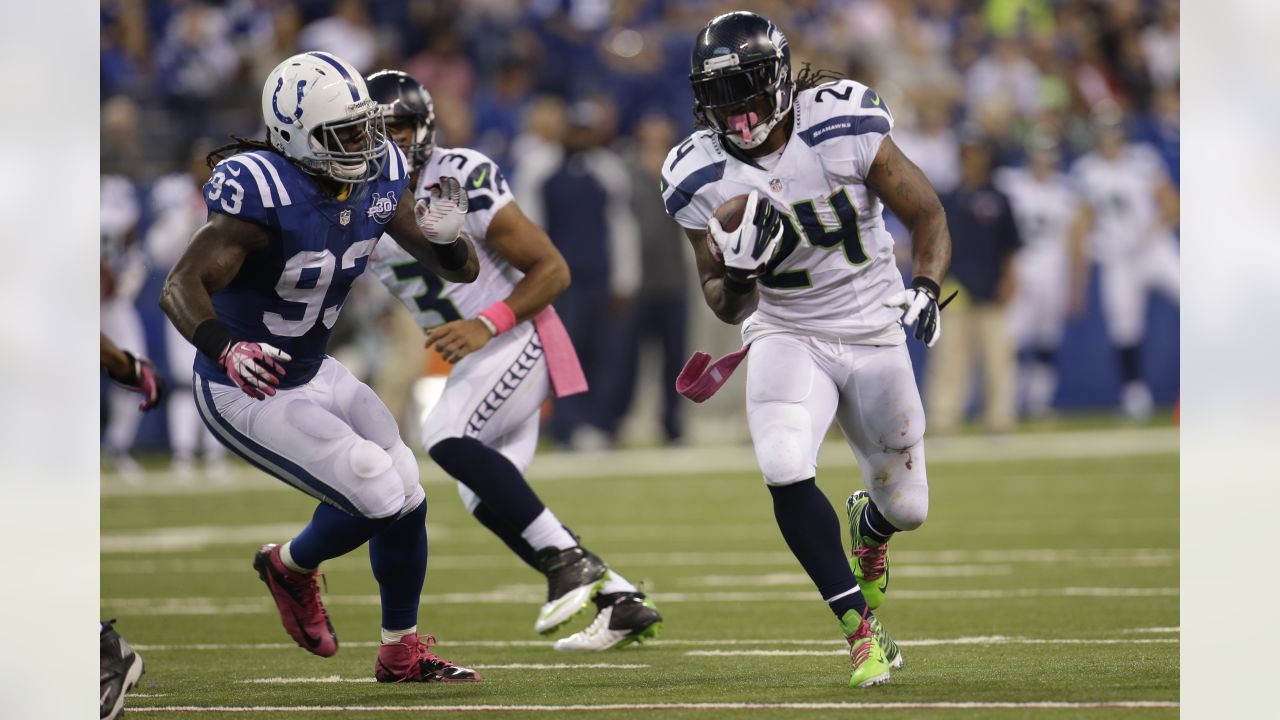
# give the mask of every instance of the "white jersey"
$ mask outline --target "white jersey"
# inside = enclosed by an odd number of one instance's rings
[[[1069,254],[1069,235],[1071,227],[1081,207],[1081,202],[1065,175],[1055,172],[1043,181],[1037,179],[1028,168],[1002,168],[995,173],[994,185],[1009,198],[1023,246],[1022,254],[1049,257],[1065,261]]]
[[[1100,153],[1092,152],[1081,157],[1072,168],[1073,182],[1092,208],[1094,217],[1092,237],[1094,251],[1097,258],[1104,261],[1128,257],[1152,241],[1168,234],[1169,230],[1161,219],[1156,196],[1156,188],[1166,172],[1155,149],[1143,144],[1128,144],[1114,160],[1107,160]]]
[[[487,245],[485,241],[489,225],[496,213],[513,200],[508,184],[495,163],[480,152],[465,148],[436,148],[426,165],[421,169],[414,195],[419,198],[427,196],[427,187],[437,182],[442,175],[459,179],[468,195],[469,209],[462,228],[475,247],[479,262],[479,274],[474,283],[463,284],[444,281],[425,268],[387,235],[381,239],[370,259],[370,269],[410,311],[419,325],[425,329],[458,319],[473,318],[490,305],[509,296],[523,275]]]
[[[904,288],[895,263],[892,238],[884,227],[881,201],[863,184],[881,144],[893,127],[893,117],[877,93],[858,82],[843,79],[795,95],[792,135],[771,170],[745,158],[736,148],[728,148],[709,129],[696,132],[670,151],[663,165],[662,190],[667,212],[685,229],[704,231],[717,208],[731,198],[757,190],[792,222],[784,223],[784,237],[772,265],[759,283],[760,300],[757,310],[744,324],[744,340],[750,342],[770,332],[785,331],[850,342],[872,344],[900,344],[906,340],[898,321],[902,311],[883,307],[883,301]]]

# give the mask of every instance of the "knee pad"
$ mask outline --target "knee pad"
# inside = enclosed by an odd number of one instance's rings
[[[766,484],[772,486],[781,486],[793,484],[815,476],[816,468],[810,445],[809,432],[797,432],[794,428],[778,427],[766,430],[755,442],[757,460]]]
[[[397,441],[393,446],[386,451],[391,459],[395,470],[402,480],[407,492],[410,487],[419,484],[419,468],[417,460],[412,451],[402,442]]]
[[[398,514],[404,508],[406,495],[404,483],[394,468],[391,456],[374,442],[358,438],[347,452],[347,461],[355,480],[351,489],[353,494],[352,501],[362,515],[372,518],[382,518]]]
[[[884,503],[877,502],[877,506],[884,517],[896,528],[901,531],[908,531],[917,529],[925,522],[928,512],[928,495],[927,488],[900,488],[891,493],[888,502]]]

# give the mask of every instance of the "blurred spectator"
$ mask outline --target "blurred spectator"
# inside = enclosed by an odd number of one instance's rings
[[[1041,108],[1040,79],[1036,65],[1027,58],[1019,41],[1009,39],[1002,39],[997,41],[993,52],[978,59],[969,70],[966,77],[967,100],[972,108],[981,108],[995,104],[1011,105],[1022,118],[1033,118]]]
[[[299,37],[299,51],[318,50],[328,52],[349,62],[363,75],[375,71],[375,62],[378,58],[378,41],[364,3],[360,0],[339,0],[335,3],[332,15],[318,19],[303,28]]]
[[[682,401],[675,389],[675,379],[686,359],[686,351],[689,281],[692,277],[685,237],[678,227],[667,219],[661,196],[656,190],[661,178],[661,166],[669,150],[677,140],[673,123],[661,116],[649,115],[637,123],[635,145],[626,159],[631,171],[631,208],[639,228],[641,248],[641,279],[636,298],[623,325],[623,341],[616,352],[620,382],[618,402],[613,414],[619,418],[627,415],[634,395],[640,357],[647,340],[660,345],[662,355],[659,388],[662,396],[661,419],[664,440],[672,444],[683,437],[681,418]]]
[[[130,179],[117,175],[102,175],[100,187],[101,276],[100,330],[122,346],[142,351],[146,344],[143,327],[135,302],[147,275],[147,262],[137,245],[137,227],[141,214],[136,190]],[[105,393],[108,417],[104,435],[104,455],[111,460],[117,471],[130,480],[140,479],[141,469],[130,454],[141,416],[137,411],[137,399],[133,391],[113,384]]]
[[[1107,330],[1117,356],[1122,377],[1121,402],[1124,411],[1131,419],[1142,420],[1151,415],[1153,399],[1142,372],[1141,345],[1145,330],[1147,296],[1154,290],[1178,303],[1180,287],[1179,251],[1171,230],[1178,223],[1179,199],[1156,152],[1148,145],[1127,142],[1124,117],[1116,106],[1105,106],[1094,113],[1097,149],[1080,158],[1071,169],[1075,184],[1088,203],[1092,225],[1092,247],[1099,266],[1100,296]]]
[[[1057,355],[1068,315],[1077,316],[1083,311],[1088,268],[1085,241],[1086,222],[1081,199],[1059,169],[1061,158],[1056,138],[1040,131],[1029,142],[1027,167],[1005,167],[996,172],[995,185],[1010,201],[1023,245],[1014,259],[1015,292],[1010,307],[1010,322],[1016,346],[1026,359],[1019,377],[1020,395],[1028,417],[1041,417],[1050,413],[1057,386]]]
[[[613,444],[620,419],[614,413],[620,385],[618,321],[629,308],[640,282],[640,250],[637,224],[630,207],[631,183],[625,163],[609,146],[615,122],[608,104],[599,99],[578,102],[571,108],[561,150],[543,167],[524,170],[516,198],[531,220],[543,227],[566,259],[572,275],[572,283],[554,304],[576,346],[590,389],[587,393],[558,399],[550,427],[552,436],[560,443],[579,448],[596,448]]]
[[[145,246],[155,272],[166,274],[185,250],[196,230],[205,222],[208,213],[201,188],[211,174],[205,156],[217,146],[212,140],[204,139],[193,143],[186,155],[186,166],[183,171],[164,176],[154,185],[150,200],[153,219],[146,235]],[[164,335],[170,388],[166,403],[168,437],[172,454],[171,470],[179,482],[192,482],[200,472],[196,459],[198,451],[203,450],[206,473],[217,478],[226,474],[226,448],[214,439],[199,417],[192,390],[192,371],[196,350],[171,323],[166,322]]]
[[[1141,47],[1152,79],[1159,88],[1169,88],[1177,85],[1179,78],[1179,39],[1180,25],[1178,0],[1162,0],[1157,11],[1158,22],[1145,28],[1141,34]]]
[[[512,158],[510,151],[532,97],[534,76],[529,67],[517,57],[511,56],[502,60],[492,88],[486,87],[480,90],[474,103],[474,110],[476,142],[475,147],[503,167],[510,167]]]
[[[139,109],[137,103],[128,97],[122,95],[110,98],[103,105],[101,113],[101,153],[100,157],[101,171],[104,175],[120,175],[136,177],[140,173],[142,162]]]
[[[984,392],[984,424],[990,432],[1010,431],[1015,419],[1015,354],[1008,326],[1006,307],[1013,294],[1015,281],[1011,262],[1021,242],[1008,199],[992,185],[991,153],[984,139],[969,135],[961,146],[962,175],[957,190],[940,195],[950,230],[953,247],[949,279],[943,286],[944,297],[958,287],[961,292],[944,312],[944,332],[929,357],[927,390],[929,429],[940,434],[953,431],[964,417],[973,387],[975,362],[981,362]]]
[[[896,130],[893,136],[895,141],[907,156],[922,170],[939,193],[948,192],[954,189],[959,181],[960,170],[958,141],[952,128],[951,105],[942,97],[923,98],[917,108],[918,126],[914,129]]]
[[[170,19],[164,35],[156,50],[156,75],[161,90],[174,106],[189,111],[193,117],[220,93],[238,67],[238,56],[230,41],[230,28],[225,15],[221,9],[197,2],[187,5]]]

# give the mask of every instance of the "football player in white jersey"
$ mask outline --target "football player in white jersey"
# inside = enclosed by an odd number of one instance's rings
[[[462,231],[474,241],[480,263],[478,281],[467,285],[440,279],[394,242],[380,242],[372,259],[372,270],[411,312],[433,344],[453,366],[441,398],[424,423],[422,443],[433,459],[458,481],[458,490],[468,510],[526,563],[547,577],[548,599],[535,622],[536,632],[547,634],[561,627],[594,599],[598,614],[588,628],[556,642],[556,650],[606,650],[654,637],[661,628],[661,617],[646,595],[584,547],[530,488],[523,475],[536,450],[541,406],[553,389],[559,397],[587,389],[568,337],[550,305],[569,284],[569,267],[545,233],[520,211],[497,164],[473,149],[435,147],[434,107],[427,89],[402,71],[383,70],[368,77],[368,86],[382,113],[389,137],[403,149],[411,169],[410,187],[424,198],[443,174],[463,178],[469,206]]]
[[[1152,410],[1152,396],[1142,376],[1140,348],[1145,329],[1146,301],[1150,291],[1160,291],[1176,303],[1179,298],[1179,250],[1171,228],[1178,225],[1179,198],[1156,151],[1150,145],[1127,142],[1123,114],[1112,105],[1097,110],[1093,116],[1098,147],[1076,161],[1071,171],[1077,189],[1086,199],[1092,234],[1092,251],[1099,264],[1100,297],[1108,333],[1117,353],[1123,383],[1121,402],[1127,416],[1143,420]]]
[[[1010,318],[1014,339],[1019,349],[1030,357],[1023,374],[1022,393],[1027,414],[1034,418],[1049,413],[1057,385],[1056,354],[1062,338],[1067,316],[1078,314],[1083,308],[1087,272],[1085,240],[1087,221],[1081,199],[1064,174],[1058,170],[1061,159],[1056,139],[1040,132],[1027,145],[1028,161],[1026,167],[1004,167],[995,172],[994,183],[1009,199],[1023,244],[1014,262],[1016,294],[1010,305]]]
[[[903,326],[914,326],[914,335],[931,347],[940,336],[938,291],[950,263],[950,241],[941,204],[925,176],[888,138],[894,118],[878,93],[854,81],[838,80],[814,87],[823,74],[804,70],[793,84],[787,40],[771,21],[747,11],[714,17],[696,38],[691,63],[696,115],[703,127],[673,149],[664,163],[662,189],[667,211],[685,230],[694,251],[706,302],[724,323],[743,323],[744,346],[695,379],[710,358],[696,354],[676,383],[687,396],[705,400],[749,349],[747,387],[748,424],[781,534],[834,613],[850,645],[854,688],[886,683],[902,656],[873,614],[887,589],[887,541],[894,532],[917,529],[924,521],[929,507],[922,439],[926,420],[906,348]],[[858,460],[868,492],[856,492],[848,501],[854,559],[844,558],[838,518],[815,482],[818,449],[834,417]],[[914,268],[912,288],[904,289],[882,217],[882,200],[911,231]],[[743,220],[728,231],[712,216],[726,201],[748,193]]]

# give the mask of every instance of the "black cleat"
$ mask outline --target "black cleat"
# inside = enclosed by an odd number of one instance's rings
[[[114,720],[122,713],[125,695],[136,685],[144,671],[143,660],[123,638],[114,629],[115,620],[104,621],[100,634],[100,720]]]
[[[548,578],[548,600],[541,609],[534,628],[540,635],[552,632],[566,623],[589,603],[603,584],[609,571],[602,560],[580,546],[563,550],[548,548],[539,551],[535,557],[536,564]]]
[[[594,620],[586,629],[557,641],[553,647],[559,651],[600,651],[624,647],[634,642],[639,642],[656,637],[661,629],[663,619],[652,602],[642,593],[621,592],[598,595],[595,600],[599,610]]]

